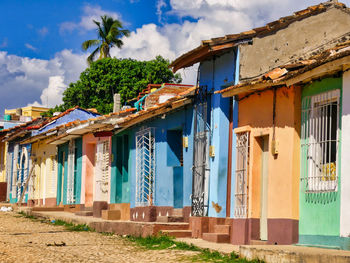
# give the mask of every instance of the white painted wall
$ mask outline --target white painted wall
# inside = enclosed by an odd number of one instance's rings
[[[341,146],[341,198],[340,221],[340,236],[348,237],[350,233],[350,71],[346,71],[348,72],[344,72],[343,79],[343,87],[342,110],[342,117]]]

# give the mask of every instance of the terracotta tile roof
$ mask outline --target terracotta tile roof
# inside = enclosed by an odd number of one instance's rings
[[[8,129],[0,130],[0,134],[5,136],[5,140],[9,141],[14,139],[20,136],[24,137],[23,136],[31,131],[39,128],[48,123],[49,118],[43,118],[39,117],[39,118],[34,119],[31,121],[12,127]]]
[[[160,97],[164,95],[175,96],[180,94],[181,93],[187,92],[187,90],[192,88],[194,86],[192,85],[179,84],[169,83],[163,83],[161,87],[153,92],[149,93],[145,99],[143,105],[144,103],[144,108],[148,108],[153,106],[154,105],[159,103]]]
[[[121,128],[127,128],[147,120],[155,117],[166,112],[176,109],[185,105],[191,103],[192,99],[191,99],[195,93],[198,87],[192,86],[185,91],[178,94],[178,95],[171,98],[164,102],[165,103],[156,104],[144,110],[139,111],[133,114],[127,116],[119,120],[117,123]]]
[[[0,133],[5,133],[14,131],[20,129],[25,129],[27,130],[36,129],[36,127],[40,126],[40,127],[45,124],[49,121],[49,118],[45,118],[39,117],[30,121],[13,127],[6,129],[1,130]],[[32,125],[33,124],[35,125]],[[30,126],[31,125],[33,126]]]
[[[66,123],[55,127],[41,134],[32,137],[27,141],[33,142],[44,138],[48,136],[46,135],[52,133],[61,131],[63,133],[67,130],[71,128],[76,127],[83,124],[91,122],[96,122],[106,120],[106,119],[118,116],[122,117],[126,115],[130,114],[136,110],[135,108],[131,108],[115,113],[111,113],[104,115],[92,118],[85,120],[77,120]],[[73,108],[76,109],[77,107]]]
[[[292,15],[284,17],[269,23],[267,25],[237,34],[231,34],[224,36],[202,41],[201,45],[194,49],[182,55],[173,61],[170,66],[174,72],[182,68],[191,66],[196,63],[204,60],[207,58],[231,48],[243,42],[241,41],[248,41],[255,37],[261,37],[275,33],[279,30],[285,28],[292,23],[323,12],[332,7],[334,7],[350,12],[350,10],[345,4],[337,2],[327,2],[317,5],[308,7],[308,8],[296,12]]]
[[[346,41],[338,44],[332,48],[318,53],[313,55],[309,58],[305,60],[300,60],[292,64],[282,65],[276,68],[262,76],[251,80],[234,85],[216,92],[221,94],[236,90],[234,95],[251,91],[255,90],[255,87],[259,85],[262,88],[272,86],[285,85],[287,80],[289,80],[329,62],[335,61],[345,57],[350,57],[350,41]],[[324,75],[326,75],[331,72],[324,72]],[[344,69],[341,66],[339,69],[340,70]]]

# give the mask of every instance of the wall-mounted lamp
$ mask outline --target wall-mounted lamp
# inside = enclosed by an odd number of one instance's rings
[[[183,137],[183,146],[184,148],[188,148],[188,137]]]

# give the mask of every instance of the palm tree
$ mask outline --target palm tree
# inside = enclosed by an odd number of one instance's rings
[[[85,51],[91,47],[98,46],[90,55],[87,59],[89,66],[93,61],[97,54],[100,53],[98,59],[110,57],[110,48],[115,46],[121,48],[124,42],[120,38],[124,36],[128,37],[130,35],[130,31],[122,28],[122,23],[118,20],[106,15],[101,16],[102,22],[100,22],[93,20],[93,22],[97,25],[98,29],[98,39],[87,40],[82,43],[82,49]]]

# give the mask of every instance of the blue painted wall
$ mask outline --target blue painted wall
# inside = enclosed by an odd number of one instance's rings
[[[61,117],[48,124],[40,129],[36,131],[33,131],[33,135],[36,135],[47,131],[63,124],[78,120],[86,120],[90,118],[93,118],[100,115],[78,108]]]
[[[133,161],[129,167],[130,189],[130,203],[131,207],[135,207],[136,173],[135,134],[142,127],[155,127],[156,155],[156,176],[155,183],[156,187],[154,205],[159,206],[180,206],[179,200],[175,201],[173,197],[181,194],[181,190],[174,192],[174,185],[180,186],[183,179],[182,198],[182,206],[191,206],[191,201],[190,197],[192,193],[193,137],[193,108],[191,104],[180,110],[166,115],[164,119],[157,117],[152,120],[144,122],[130,129],[130,159]],[[188,137],[188,148],[178,147],[173,146],[178,144],[175,131],[182,130],[183,137]],[[182,151],[183,161],[183,167],[180,166],[178,161],[179,151]],[[182,177],[180,170],[182,170]]]
[[[228,148],[229,126],[229,120],[230,98],[224,98],[219,94],[212,94],[209,103],[211,107],[210,112],[210,127],[211,127],[209,144],[215,146],[215,157],[210,157],[209,162],[210,171],[209,182],[209,209],[208,216],[213,217],[226,217],[226,203],[227,181]],[[200,81],[199,85],[202,87],[206,86],[209,91],[214,92],[222,89],[224,85],[233,84],[235,83],[236,75],[236,51],[232,51],[216,57],[210,60],[200,63]],[[233,110],[234,128],[237,127],[238,112],[236,103],[234,102]],[[213,207],[212,202],[216,203],[223,208],[221,210],[218,214]],[[235,136],[233,136],[233,160],[235,160]],[[235,171],[235,162],[233,162],[232,171]],[[232,188],[231,193],[234,194],[234,188]],[[232,176],[232,182],[236,179]],[[231,205],[231,212],[234,208]]]

